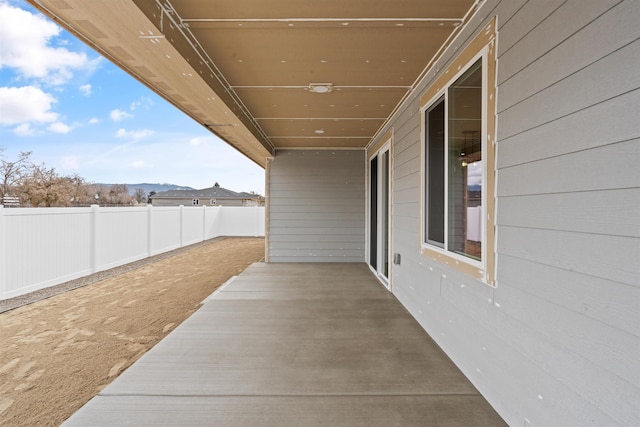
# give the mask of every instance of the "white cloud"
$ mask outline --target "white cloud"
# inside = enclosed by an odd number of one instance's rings
[[[84,95],[87,96],[91,95],[92,89],[92,88],[91,84],[84,84],[79,87],[80,92]]]
[[[35,130],[31,128],[31,126],[27,123],[23,123],[15,128],[13,131],[15,135],[22,136],[30,136],[35,134]]]
[[[111,120],[117,122],[128,118],[132,118],[134,116],[124,111],[117,109],[115,109],[111,111],[110,116]]]
[[[0,113],[0,124],[9,125],[31,122],[53,122],[57,120],[58,114],[51,111],[52,105],[57,101],[53,96],[44,92],[40,89],[34,86],[26,86],[22,87],[0,87]]]
[[[91,125],[94,125],[99,123],[100,121],[100,119],[96,117],[94,117],[90,119],[88,123]]]
[[[144,160],[136,160],[130,164],[130,166],[136,169],[148,168],[152,168],[153,166]]]
[[[198,146],[204,143],[205,142],[205,138],[200,137],[196,137],[189,140],[189,144],[192,146]]]
[[[139,108],[149,109],[153,105],[153,101],[149,98],[145,97],[141,97],[139,100],[135,101],[130,104],[130,111],[134,111]]]
[[[135,140],[139,140],[151,136],[154,132],[151,130],[145,129],[134,131],[128,131],[122,128],[116,132],[116,137],[130,139]]]
[[[15,68],[23,78],[36,78],[52,85],[61,85],[67,83],[73,76],[73,69],[92,69],[96,67],[100,59],[90,60],[85,53],[73,52],[63,47],[54,47],[49,45],[53,38],[57,37],[61,31],[60,27],[40,16],[3,2],[0,6],[0,68],[5,67]]]
[[[72,127],[61,122],[55,122],[50,125],[49,125],[47,129],[52,132],[56,133],[65,134],[69,133],[72,129]]]
[[[60,167],[65,170],[77,170],[80,168],[78,156],[65,156],[61,158],[60,163]]]

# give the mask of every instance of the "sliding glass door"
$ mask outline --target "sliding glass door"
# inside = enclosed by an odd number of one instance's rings
[[[369,265],[378,275],[384,283],[388,286],[389,281],[390,245],[390,157],[389,144],[387,144],[376,153],[370,160],[370,165],[369,187],[370,191],[369,198],[370,202],[369,207]]]

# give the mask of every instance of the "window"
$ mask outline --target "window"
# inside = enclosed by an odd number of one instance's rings
[[[482,189],[483,177],[481,136],[483,119],[482,106],[482,59],[478,59],[446,89],[445,93],[425,111],[425,154],[426,188],[425,242],[453,253],[481,261],[481,250],[482,232],[478,214],[482,208]]]
[[[199,205],[199,199],[193,199],[192,201],[192,205]]]
[[[493,285],[495,228],[494,219],[494,179],[495,157],[493,143],[495,132],[495,94],[494,21],[453,62],[421,99],[422,109],[422,230],[421,235],[422,253]]]
[[[215,199],[211,199],[210,202],[211,205],[215,205],[217,204],[217,200]]]

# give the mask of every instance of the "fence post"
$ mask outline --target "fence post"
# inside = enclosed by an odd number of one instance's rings
[[[184,246],[183,238],[184,230],[184,216],[183,212],[184,208],[184,205],[180,205],[179,208],[179,220],[180,224],[179,237],[179,243],[180,247]]]
[[[260,233],[260,222],[259,207],[254,207],[255,223],[255,230],[254,237],[258,237]]]
[[[98,233],[98,225],[99,205],[91,205],[90,234],[90,269],[91,273],[95,273],[97,270],[97,263],[98,241],[97,235]]]
[[[152,256],[152,205],[148,204],[147,205],[147,253],[149,257]]]
[[[207,236],[206,235],[206,220],[207,210],[206,205],[203,205],[202,208],[203,208],[203,212],[202,231],[202,241],[205,241]]]
[[[6,266],[7,264],[5,252],[6,240],[5,235],[4,205],[0,204],[0,265]],[[6,276],[8,276],[6,272],[7,268],[2,268],[0,271],[0,300],[3,299],[6,292],[7,280]]]

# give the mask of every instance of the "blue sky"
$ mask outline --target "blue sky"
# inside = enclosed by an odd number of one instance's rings
[[[0,144],[5,158],[13,159],[22,151],[33,151],[32,158],[36,163],[44,163],[63,175],[78,174],[93,183],[169,183],[198,188],[210,187],[217,181],[221,186],[237,191],[255,191],[264,195],[264,170],[259,167],[124,72],[35,10],[25,0],[0,0]]]

